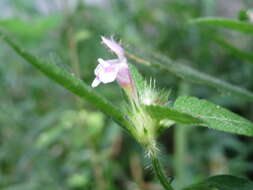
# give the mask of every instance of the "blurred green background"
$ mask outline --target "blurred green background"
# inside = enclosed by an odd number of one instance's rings
[[[253,0],[85,0],[0,0],[0,27],[26,49],[62,67],[90,84],[94,77],[93,71],[97,64],[97,57],[107,58],[112,57],[100,43],[100,35],[110,36],[114,35],[115,39],[122,40],[127,46],[131,44],[143,50],[153,49],[175,60],[179,60],[201,71],[247,89],[253,91],[253,63],[239,58],[221,47],[214,39],[221,38],[248,52],[253,52],[253,40],[252,36],[213,27],[191,25],[187,22],[195,17],[216,16],[238,19],[241,11],[253,8]],[[85,101],[81,100],[51,81],[30,65],[26,63],[4,44],[0,41],[0,190],[61,190],[65,189],[78,190],[84,189],[105,190],[157,190],[161,189],[157,182],[141,147],[112,121]],[[159,139],[163,155],[162,159],[168,175],[175,177],[174,184],[178,187],[193,183],[207,176],[217,174],[233,174],[253,179],[253,139],[202,128],[189,128],[184,131],[183,140],[184,152],[182,162],[177,164],[175,128],[169,128]],[[138,66],[140,71],[147,79],[153,76],[157,81],[157,86],[171,90],[170,101],[182,92],[215,102],[253,121],[253,104],[203,86],[185,83],[175,76],[148,67]],[[94,89],[119,106],[123,106],[122,93],[116,83],[102,85]],[[181,170],[178,170],[178,164],[182,164]]]

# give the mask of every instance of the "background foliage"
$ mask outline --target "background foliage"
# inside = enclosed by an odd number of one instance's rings
[[[149,51],[163,54],[180,63],[253,92],[252,72],[252,35],[242,33],[225,29],[214,24],[199,25],[190,23],[192,19],[208,16],[219,16],[237,19],[240,15],[240,10],[248,9],[253,6],[252,1],[232,1],[228,6],[225,1],[195,0],[161,0],[151,1],[139,0],[67,1],[20,0],[16,1],[2,0],[0,4],[1,10],[0,28],[14,38],[25,48],[52,63],[61,67],[90,84],[94,77],[93,71],[98,57],[111,57],[100,44],[100,35],[115,35],[115,39],[121,39],[131,52],[133,46],[139,51]],[[71,94],[51,81],[31,66],[27,64],[5,45],[1,41],[0,52],[0,153],[0,188],[9,190],[54,189],[160,189],[151,170],[146,169],[149,165],[141,149],[134,140],[116,126],[114,122],[85,101]],[[229,134],[204,128],[188,128],[182,132],[171,128],[166,130],[159,139],[164,153],[163,159],[168,174],[176,177],[173,183],[178,187],[194,183],[210,175],[219,174],[232,174],[253,179],[253,157],[252,138]],[[253,112],[252,101],[226,92],[221,89],[216,90],[205,85],[186,82],[172,73],[149,66],[138,65],[140,71],[146,78],[155,77],[158,86],[171,90],[170,101],[174,100],[176,96],[185,94],[207,99],[253,121]],[[122,94],[116,83],[96,88],[97,92],[105,97],[118,107],[122,106]],[[177,153],[179,146],[183,146],[184,153]],[[250,55],[245,57],[238,50]],[[149,59],[148,55],[141,54],[143,57]]]

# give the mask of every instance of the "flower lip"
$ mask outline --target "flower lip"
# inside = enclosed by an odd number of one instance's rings
[[[119,85],[123,88],[130,98],[135,98],[137,94],[136,91],[127,62],[127,58],[125,57],[124,50],[119,44],[112,39],[109,39],[102,36],[102,43],[106,45],[111,51],[117,55],[116,59],[103,60],[105,59],[99,58],[98,61],[99,63],[94,71],[95,76],[96,76],[94,80],[91,85],[93,88],[98,86],[101,83],[105,83],[103,84],[109,83],[115,81],[117,81]]]
[[[124,49],[116,42],[112,39],[114,38],[109,39],[103,36],[101,36],[102,42],[104,44],[112,51],[117,55],[119,59],[125,59],[124,53]]]
[[[101,82],[99,79],[99,77],[96,77],[93,81],[91,85],[93,89],[94,88],[97,87]]]
[[[94,81],[95,83],[93,84],[97,84],[97,82],[95,81],[99,80],[101,82],[105,83],[109,83],[115,80],[117,76],[118,72],[120,68],[120,65],[118,64],[117,63],[113,64],[107,63],[109,62],[100,58],[98,60],[99,64],[96,68],[94,72],[96,76],[95,80]],[[114,60],[110,60],[112,61],[114,62]],[[116,59],[115,61],[116,62]]]

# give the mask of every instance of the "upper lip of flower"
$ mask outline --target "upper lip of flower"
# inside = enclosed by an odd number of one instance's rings
[[[118,58],[122,60],[123,59],[125,59],[125,56],[124,49],[117,43],[111,38],[112,39],[108,39],[103,36],[101,37],[102,39],[102,43],[106,45],[110,50],[116,54]]]

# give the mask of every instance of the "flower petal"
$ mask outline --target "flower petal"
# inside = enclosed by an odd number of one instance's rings
[[[116,79],[119,69],[119,68],[118,64],[114,64],[116,65],[111,65],[107,67],[103,68],[103,69],[98,75],[99,79],[104,83],[108,83],[112,82]]]
[[[117,80],[119,83],[119,84],[124,86],[125,85],[130,85],[131,83],[131,77],[129,71],[128,65],[126,63],[122,63],[120,64],[119,65],[119,70],[117,76]]]
[[[101,82],[97,76],[93,81],[91,85],[93,89],[94,88],[97,87]]]
[[[100,81],[104,83],[108,83],[114,81],[116,79],[118,71],[120,66],[119,61],[118,59],[110,60],[104,60],[100,58],[98,60],[99,64],[96,68],[94,72],[97,77],[98,77]]]
[[[108,39],[102,36],[101,39],[102,37],[102,42],[115,53],[118,57],[120,59],[124,58],[124,49],[117,43],[112,39]]]
[[[117,64],[121,62],[119,59],[109,59],[111,60],[107,60],[105,61],[111,65],[114,64]]]
[[[94,74],[97,75],[98,75],[98,73],[102,72],[103,68],[106,67],[110,66],[109,62],[108,64],[107,61],[102,60],[104,59],[99,58],[98,61],[99,63],[94,71]]]

